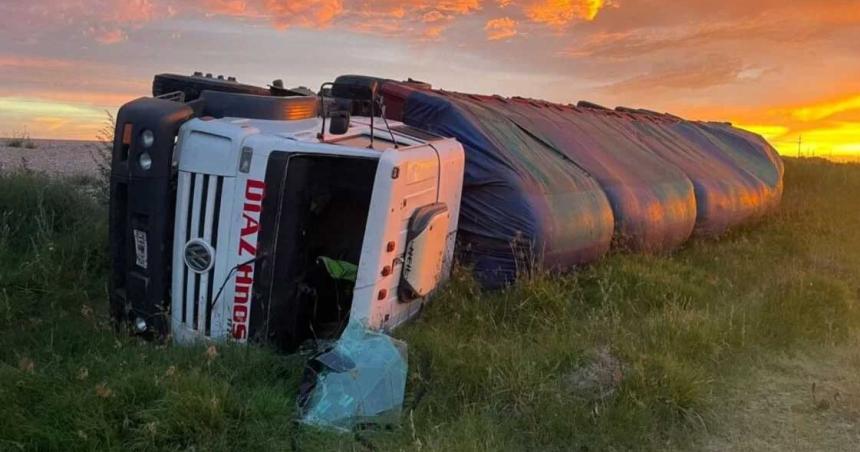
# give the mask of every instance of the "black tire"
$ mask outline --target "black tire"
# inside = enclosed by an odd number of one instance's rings
[[[369,91],[374,84],[380,89],[386,79],[368,76],[356,75],[341,75],[335,79],[332,95],[335,97],[349,97],[349,92],[359,87],[365,88]],[[349,88],[343,93],[338,93],[338,85],[340,85]]]
[[[271,92],[269,88],[265,88],[256,86],[243,84],[230,80],[214,78],[207,76],[198,75],[188,76],[173,74],[157,74],[153,80],[152,91],[154,97],[176,92],[180,92],[184,93],[186,102],[190,102],[199,98],[201,93],[206,90],[239,94],[246,94],[262,96],[270,96]]]

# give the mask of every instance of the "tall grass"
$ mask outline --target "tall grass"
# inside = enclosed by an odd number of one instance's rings
[[[14,132],[5,141],[5,145],[9,147],[15,148],[19,148],[34,149],[37,147],[36,143],[32,140],[28,132],[24,131],[20,131]]]
[[[114,334],[107,320],[104,207],[67,182],[51,181],[37,174],[0,175],[0,370],[0,449],[83,450],[358,450],[605,450],[683,448],[691,434],[714,424],[723,388],[745,377],[745,370],[764,356],[839,345],[855,334],[860,318],[857,303],[860,287],[860,203],[860,167],[809,160],[787,162],[785,201],[779,213],[716,240],[698,240],[671,256],[612,255],[602,262],[566,276],[538,274],[504,291],[483,293],[462,269],[420,319],[396,333],[409,343],[410,373],[404,419],[400,428],[337,436],[294,425],[295,399],[303,357],[281,356],[263,348],[218,346],[216,355],[202,348],[165,347]]]
[[[110,189],[111,166],[113,147],[113,141],[115,132],[116,122],[114,115],[109,111],[105,111],[105,118],[96,134],[96,141],[90,146],[91,154],[96,165],[97,175],[97,182],[94,186],[100,201],[105,204],[109,203]]]

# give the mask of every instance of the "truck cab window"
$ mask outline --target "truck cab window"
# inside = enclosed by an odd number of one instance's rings
[[[256,303],[251,315],[251,322],[264,321],[256,331],[268,332],[269,338],[285,349],[294,349],[306,340],[337,337],[348,322],[354,281],[339,274],[340,270],[358,265],[368,214],[377,161],[373,159],[317,155],[302,155],[275,153],[270,158],[266,180],[267,192],[275,194],[264,201],[259,242],[260,252],[270,257],[262,262],[254,293]]]

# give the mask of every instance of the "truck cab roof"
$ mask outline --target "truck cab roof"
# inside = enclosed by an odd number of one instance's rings
[[[330,134],[327,130],[321,138],[320,133],[323,129],[322,119],[318,117],[289,121],[240,118],[232,118],[228,117],[219,119],[205,118],[197,121],[210,122],[229,128],[255,129],[259,133],[302,142],[336,144],[345,146],[349,144],[358,144],[357,137],[370,137],[371,117],[351,117],[349,128],[345,134]],[[381,119],[377,118],[373,121],[374,140],[379,140],[384,144],[392,145],[396,142],[398,146],[411,146],[439,140],[444,138],[422,130],[414,128],[400,122],[388,120],[388,128]],[[373,149],[380,150],[387,148],[374,146]]]

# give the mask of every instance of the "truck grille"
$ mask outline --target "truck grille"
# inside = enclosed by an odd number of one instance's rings
[[[177,231],[174,269],[181,269],[181,272],[175,270],[173,276],[177,279],[173,296],[174,321],[188,329],[211,336],[213,314],[210,309],[215,292],[220,285],[219,276],[223,279],[223,265],[219,265],[218,252],[219,242],[225,241],[220,230],[225,182],[229,184],[233,182],[222,176],[194,173],[180,172],[178,183],[180,195],[177,208]],[[208,254],[208,259],[215,260],[203,266],[202,258]],[[187,256],[193,257],[189,263]]]

